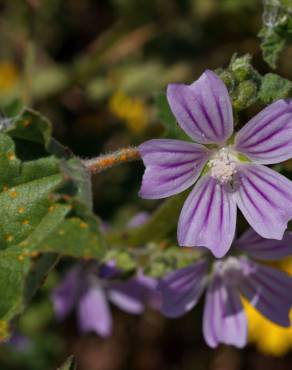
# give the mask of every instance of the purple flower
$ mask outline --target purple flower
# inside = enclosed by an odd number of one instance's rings
[[[145,212],[142,211],[133,216],[129,221],[127,225],[128,228],[133,228],[138,227],[143,225],[148,221],[150,216],[149,213]]]
[[[26,352],[30,350],[32,346],[32,342],[28,337],[21,334],[15,331],[9,339],[7,343],[8,344],[14,348],[17,352]]]
[[[143,198],[156,199],[167,197],[182,192],[198,181],[186,200],[181,213],[178,225],[178,243],[183,246],[206,246],[218,257],[224,256],[229,249],[235,233],[237,205],[253,229],[264,238],[281,240],[288,223],[292,216],[292,182],[276,172],[262,165],[278,163],[292,157],[292,101],[278,100],[253,117],[233,138],[233,119],[231,102],[226,87],[219,77],[210,71],[206,71],[200,78],[191,85],[173,84],[168,86],[167,94],[169,105],[180,126],[196,143],[166,139],[151,140],[140,145],[139,150],[146,168],[140,193]]]
[[[146,276],[140,271],[133,277],[126,281],[109,279],[118,278],[119,273],[112,262],[102,266],[98,274],[96,270],[96,265],[78,265],[72,268],[67,274],[62,282],[54,291],[52,296],[55,313],[60,320],[64,319],[74,308],[76,308],[78,320],[79,328],[82,333],[93,331],[102,336],[106,337],[110,335],[112,327],[112,319],[110,310],[109,301],[113,303],[118,307],[126,312],[134,314],[139,314],[143,312],[146,305],[159,309],[159,297],[156,291],[157,282],[156,280]]]
[[[285,233],[283,241],[263,239],[252,230],[248,230],[240,239],[235,242],[235,247],[241,255],[228,257],[214,262],[210,265],[210,260],[206,257],[185,268],[170,273],[159,282],[158,289],[161,294],[161,312],[168,317],[179,317],[192,309],[197,303],[205,289],[207,289],[203,318],[203,332],[205,340],[210,347],[217,347],[220,342],[242,348],[247,342],[247,321],[240,297],[242,295],[259,311],[270,320],[281,326],[287,327],[290,325],[289,312],[292,305],[292,277],[278,270],[256,262],[247,256],[247,254],[262,260],[270,260],[291,255],[292,233]]]

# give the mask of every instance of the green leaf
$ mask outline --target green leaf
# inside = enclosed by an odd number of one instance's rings
[[[238,56],[234,54],[231,59],[229,66],[226,70],[220,69],[216,71],[219,76],[223,81],[227,87],[229,94],[231,98],[234,110],[235,116],[235,125],[236,123],[236,116],[237,112],[245,109],[257,102],[258,98],[258,91],[261,84],[261,76],[253,67],[251,63],[251,55],[247,54],[242,56]]]
[[[24,305],[33,295],[57,260],[59,255],[65,255],[74,257],[95,258],[101,255],[104,245],[98,218],[91,211],[92,205],[90,177],[80,160],[69,151],[51,138],[51,124],[38,113],[25,108],[21,115],[10,120],[8,125],[0,126],[0,191],[0,215],[1,219],[0,230],[0,294],[5,298],[0,304],[0,320],[8,320],[21,311]]]
[[[187,140],[189,141],[190,140],[186,134],[184,132],[178,125],[175,118],[170,109],[165,93],[158,93],[155,98],[155,102],[157,111],[158,118],[163,125],[165,131],[164,132],[164,136],[168,138]]]
[[[140,246],[152,241],[160,241],[175,232],[177,226],[178,218],[184,202],[189,192],[189,190],[172,197],[163,202],[161,206],[155,211],[146,223],[139,227],[126,230],[120,230],[107,234],[107,242],[114,245]]]
[[[258,98],[257,95],[257,91],[258,87],[257,86],[254,82],[250,80],[246,80],[239,83],[236,90],[236,96],[233,100],[233,105],[234,109],[239,110],[245,109],[246,108],[250,106],[256,102]]]
[[[56,141],[57,140],[52,139],[49,146],[49,151],[62,160],[60,164],[62,172],[63,172],[73,188],[69,189],[67,187],[66,191],[72,194],[72,190],[77,197],[80,201],[90,209],[92,209],[92,195],[91,178],[90,174],[79,159],[75,156],[73,154],[69,148],[65,147]]]
[[[42,252],[57,252],[61,254],[73,257],[96,258],[100,258],[104,250],[104,244],[102,236],[100,232],[100,227],[99,220],[82,206],[74,203],[71,210],[72,216],[65,219],[61,222],[58,223],[57,227],[40,242],[35,250]]]
[[[285,46],[287,44],[292,42],[292,16],[290,0],[282,0],[281,3],[278,1],[271,0],[265,2],[263,17],[264,21],[264,25],[259,34],[262,40],[261,47],[263,54],[264,59],[272,68],[276,68],[279,57],[281,52]]]
[[[70,356],[61,367],[60,367],[56,370],[76,370],[76,367],[74,363],[74,359],[73,356]]]
[[[276,29],[271,30],[268,28],[262,28],[262,29],[259,33],[259,38],[260,36],[262,40],[261,45],[261,47],[263,55],[263,58],[271,68],[276,68],[278,59],[279,59],[280,54],[284,48],[285,46],[285,39],[282,38],[280,34],[278,34]]]
[[[292,83],[288,80],[277,75],[272,73],[268,73],[263,77],[261,87],[258,95],[260,99],[264,104],[268,104],[274,101],[282,98],[286,98],[291,96],[292,88]]]
[[[1,320],[9,320],[21,310],[23,305],[22,296],[23,291],[25,282],[25,277],[28,272],[30,264],[29,260],[25,259],[19,258],[21,252],[20,248],[12,248],[5,251],[1,251],[0,258],[0,292],[1,296],[0,305],[0,314]]]
[[[55,174],[32,180],[14,185],[17,179],[11,179],[10,184],[7,180],[7,184],[5,188],[0,194],[0,216],[2,221],[0,227],[0,248],[3,249],[18,244],[29,236],[46,216],[50,209],[49,194],[55,190],[60,186],[63,180],[61,174]]]
[[[13,118],[14,117],[20,114],[23,110],[23,103],[21,99],[17,98],[10,100],[5,106],[1,107],[3,112],[5,115],[5,116]]]
[[[27,277],[25,285],[24,295],[25,303],[28,303],[40,287],[46,278],[49,273],[55,266],[59,260],[59,256],[56,254],[52,254],[48,253],[41,256],[32,263],[32,267]]]
[[[14,120],[14,124],[5,131],[13,138],[22,139],[22,140],[36,142],[42,144],[44,144],[46,148],[50,142],[52,129],[50,124],[48,120],[38,113],[32,110],[26,108],[22,113],[20,117],[18,117]]]

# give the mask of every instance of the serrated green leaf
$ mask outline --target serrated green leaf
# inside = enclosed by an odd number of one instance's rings
[[[21,311],[25,302],[27,303],[56,261],[57,255],[45,255],[33,260],[33,269],[29,274],[30,258],[47,252],[76,257],[99,257],[103,246],[103,241],[98,219],[91,213],[91,198],[90,177],[80,160],[65,148],[51,139],[51,124],[37,112],[26,109],[21,115],[9,121],[9,125],[0,126],[0,172],[0,215],[1,219],[0,228],[0,293],[4,300],[0,305],[0,320],[8,320]],[[13,281],[13,271],[16,277]]]
[[[82,163],[80,159],[73,155],[70,149],[63,146],[52,138],[49,148],[50,153],[52,153],[56,156],[61,159],[60,167],[62,171],[65,175],[70,181],[74,188],[70,189],[66,188],[67,192],[74,193],[79,200],[91,210],[93,206],[92,197],[91,178],[90,174],[87,170]]]
[[[275,29],[273,30],[268,29],[270,28],[264,28],[260,31],[259,35],[262,39],[261,47],[263,55],[263,58],[271,68],[276,68],[279,57],[285,45],[285,39],[284,39],[277,33]]]
[[[61,254],[73,257],[96,258],[100,257],[104,250],[104,243],[102,234],[100,232],[100,224],[98,218],[81,205],[73,202],[71,211],[72,216],[65,219],[60,223],[59,223],[57,228],[51,233],[38,245],[37,250],[41,252],[57,252]]]
[[[260,99],[264,104],[268,104],[274,101],[282,98],[286,98],[291,95],[292,89],[292,83],[288,80],[277,75],[272,73],[268,73],[263,77],[262,82],[260,89],[259,94],[258,93]]]
[[[276,68],[279,57],[281,52],[285,46],[287,44],[292,42],[292,14],[290,5],[287,5],[289,1],[282,1],[281,4],[277,1],[266,1],[264,8],[264,15],[263,13],[264,24],[263,28],[259,31],[259,36],[262,40],[261,47],[263,54],[263,58],[272,68]]]
[[[50,144],[52,130],[50,122],[40,114],[30,109],[26,108],[19,117],[14,120],[13,125],[9,127],[6,131],[11,137],[24,140],[44,144],[46,148]]]
[[[2,221],[0,225],[0,248],[3,249],[12,245],[16,245],[26,238],[39,224],[43,217],[47,214],[49,207],[49,202],[48,195],[56,189],[63,181],[61,174],[57,174],[10,187],[9,183],[6,189],[0,193],[0,217]]]

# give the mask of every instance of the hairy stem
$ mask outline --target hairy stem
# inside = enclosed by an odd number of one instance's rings
[[[102,155],[92,159],[87,160],[83,160],[83,163],[88,170],[92,173],[99,173],[112,167],[118,165],[122,163],[134,161],[141,159],[140,153],[136,147],[131,147],[127,148],[124,148],[109,154]]]

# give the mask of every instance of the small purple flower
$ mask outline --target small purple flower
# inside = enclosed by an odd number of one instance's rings
[[[145,212],[141,211],[132,217],[129,221],[127,225],[128,228],[133,228],[141,226],[146,223],[149,219],[149,213],[144,211]]]
[[[110,335],[112,327],[112,319],[109,304],[109,300],[118,307],[126,312],[133,314],[142,314],[146,305],[158,309],[160,303],[158,294],[156,291],[157,282],[156,280],[146,276],[140,271],[133,277],[126,281],[118,280],[119,273],[112,262],[102,266],[98,273],[96,270],[96,265],[78,265],[72,268],[67,274],[62,282],[54,291],[52,297],[55,312],[59,320],[63,319],[76,307],[78,320],[79,328],[82,333],[93,331],[102,336],[106,337]]]
[[[210,266],[210,260],[206,257],[185,268],[170,273],[159,282],[158,289],[161,294],[161,312],[168,317],[178,317],[189,311],[195,306],[205,289],[207,289],[203,319],[203,332],[205,340],[210,347],[217,347],[219,343],[223,343],[240,347],[245,346],[247,339],[247,321],[241,301],[240,294],[246,298],[253,306],[269,319],[279,325],[286,327],[290,326],[289,313],[292,306],[292,277],[274,268],[256,262],[243,253],[247,253],[254,257],[264,260],[271,260],[291,255],[292,233],[285,233],[283,241],[263,239],[252,230],[248,230],[235,244],[236,250],[243,255],[232,256],[216,261]]]
[[[166,139],[151,140],[140,145],[139,150],[146,168],[140,193],[143,198],[156,199],[167,197],[182,192],[199,180],[186,200],[181,213],[178,225],[178,243],[183,246],[201,246],[209,248],[217,258],[224,256],[229,249],[235,233],[237,205],[253,229],[264,238],[281,240],[288,223],[292,216],[292,182],[276,172],[262,165],[279,163],[292,157],[292,101],[278,100],[263,110],[253,118],[233,137],[233,119],[231,102],[225,85],[217,75],[207,70],[200,78],[191,85],[175,84],[168,85],[167,96],[170,107],[180,126],[196,143]]]
[[[21,334],[17,332],[14,332],[9,339],[7,343],[9,345],[15,350],[18,352],[28,352],[32,347],[32,342],[28,337]]]

